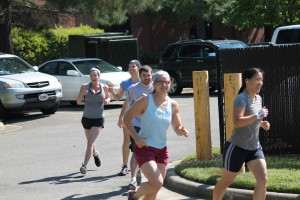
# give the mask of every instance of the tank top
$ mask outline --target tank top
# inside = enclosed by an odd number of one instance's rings
[[[91,83],[89,83],[88,86],[88,91],[86,96],[85,97],[85,102],[83,116],[87,118],[95,119],[100,118],[104,118],[104,104],[105,94],[103,90],[103,85],[100,83],[99,83],[101,88],[99,92],[95,94],[91,92]]]
[[[141,119],[141,128],[139,132],[139,136],[140,136],[147,139],[145,141],[147,145],[156,148],[161,149],[165,147],[167,143],[166,140],[166,134],[167,130],[171,123],[172,119],[172,101],[168,96],[167,99],[168,103],[165,109],[161,109],[156,106],[153,100],[153,95],[149,93],[148,98],[148,105],[146,111],[142,114]]]

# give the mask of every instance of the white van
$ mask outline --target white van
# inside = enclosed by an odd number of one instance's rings
[[[296,25],[294,25],[284,26],[276,28],[274,32],[271,40],[271,44],[274,45],[291,44],[295,44],[300,43],[300,24]]]

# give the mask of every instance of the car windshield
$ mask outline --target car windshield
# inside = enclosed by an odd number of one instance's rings
[[[90,71],[91,68],[96,67],[100,68],[101,73],[118,72],[122,71],[121,70],[114,66],[104,61],[100,60],[85,60],[83,61],[76,61],[72,63],[78,68],[78,69],[81,73],[85,75],[89,75]]]
[[[22,73],[29,72],[35,72],[35,70],[25,62],[22,60],[16,57],[12,57],[10,58],[0,58],[0,75],[9,75]]]
[[[244,43],[223,43],[216,46],[220,46],[218,47],[222,49],[229,48],[245,48],[249,46]]]

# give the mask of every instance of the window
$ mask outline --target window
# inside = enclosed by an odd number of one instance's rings
[[[183,45],[179,53],[179,57],[201,57],[201,46],[199,45]]]
[[[70,70],[75,70],[75,68],[70,64],[66,62],[61,62],[60,64],[59,62],[58,69],[58,73],[59,71],[58,75],[65,76],[67,76],[67,71]]]
[[[40,72],[52,75],[56,75],[57,74],[56,71],[57,62],[53,62],[49,63],[43,66],[39,69]]]

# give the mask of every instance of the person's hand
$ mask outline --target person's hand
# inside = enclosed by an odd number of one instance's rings
[[[263,121],[261,122],[261,126],[264,130],[268,131],[270,128],[270,123],[267,121]]]
[[[108,98],[104,100],[104,105],[106,105],[110,102],[110,98]]]
[[[135,144],[140,148],[144,147],[142,146],[147,146],[145,142],[146,138],[142,138],[138,136],[139,137],[135,139]]]
[[[124,128],[125,126],[123,121],[124,120],[120,118],[118,121],[118,125],[120,128]]]
[[[110,93],[113,92],[113,87],[115,86],[111,83],[109,83],[108,86],[108,90]]]
[[[265,107],[264,107],[256,114],[257,118],[258,119],[262,119],[266,117],[267,117],[268,113],[268,109]]]
[[[181,126],[176,129],[179,131],[180,135],[182,135],[186,137],[188,137],[189,133],[188,130],[183,127],[185,126]]]

